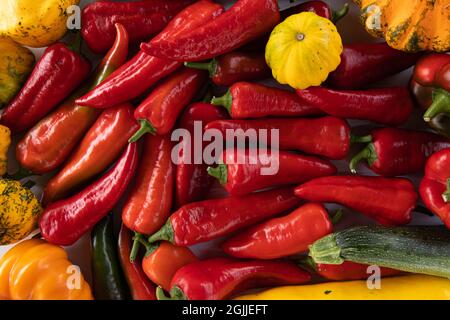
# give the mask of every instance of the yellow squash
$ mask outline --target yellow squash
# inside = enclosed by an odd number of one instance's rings
[[[265,53],[266,61],[272,70],[274,78],[281,84],[287,84],[296,89],[304,89],[310,86],[317,86],[327,79],[329,73],[335,70],[340,63],[340,58],[343,48],[341,38],[334,24],[329,20],[311,12],[303,12],[303,13],[292,15],[275,27],[271,34],[267,44]]]
[[[8,36],[15,41],[21,44],[32,47],[42,47],[50,45],[63,37],[67,30],[67,24],[68,16],[66,9],[72,5],[77,5],[80,0],[0,0],[0,35]]]
[[[42,240],[34,239],[21,242],[6,253],[0,260],[0,299],[17,300],[92,300],[92,295],[90,287],[81,274],[76,274],[76,269],[68,259],[67,254],[61,247],[50,244]],[[79,277],[78,280],[73,277]]]
[[[366,281],[331,282],[319,284],[299,286],[288,286],[271,289],[260,293],[242,296],[237,299],[246,300],[348,300],[450,300],[450,280],[442,278],[420,275],[410,275],[381,279],[381,289],[369,289]]]
[[[424,50],[429,50],[443,52],[450,50],[450,4],[448,0],[368,0],[355,0],[353,1],[361,7],[361,19],[367,31],[373,35],[379,37],[384,37],[389,45],[395,49],[412,52]]]
[[[7,155],[9,147],[11,143],[11,133],[9,128],[5,126],[1,125],[0,126],[0,177],[7,173]]]

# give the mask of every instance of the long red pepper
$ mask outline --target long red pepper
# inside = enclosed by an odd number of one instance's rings
[[[365,43],[363,44],[354,44],[344,45],[343,53],[341,55],[341,62],[337,69],[331,73],[327,81],[331,87],[341,89],[355,89],[362,88],[372,83],[383,79],[413,66],[423,53],[408,53],[390,48],[386,43]]]
[[[288,210],[296,206],[300,203],[300,199],[295,197],[292,188],[283,188],[280,189],[256,193],[240,197],[231,197],[220,199],[208,200],[185,205],[171,215],[164,226],[156,233],[149,238],[149,242],[153,242],[161,240],[165,240],[181,246],[186,246],[218,238],[222,236]]]
[[[89,4],[83,9],[82,16],[82,34],[85,41],[92,51],[98,53],[102,53],[108,50],[114,42],[114,23],[121,23],[129,33],[131,42],[136,43],[147,40],[161,31],[174,16],[177,13],[188,5],[194,0],[182,0],[178,1],[166,0],[147,0],[145,1],[123,2],[99,1]]]
[[[47,207],[41,216],[39,221],[39,225],[43,238],[54,244],[61,245],[70,245],[77,241],[80,237],[90,229],[110,211],[116,204],[124,193],[134,174],[138,161],[138,151],[136,143],[127,145],[128,146],[114,167],[100,178],[89,186],[70,198],[56,202]]]
[[[253,83],[243,82],[238,82],[231,86],[226,94],[221,97],[213,98],[211,104],[222,106],[226,108],[233,119],[253,118],[257,118],[269,116],[298,116],[315,115],[323,113],[319,109],[309,104],[304,103],[294,92]]]
[[[124,102],[127,102],[139,96],[145,92],[158,81],[174,71],[180,67],[182,63],[150,56],[141,51],[128,62],[116,71],[104,82],[87,94],[76,100],[76,103],[83,106],[90,106],[96,108],[108,108]],[[180,12],[155,39],[164,39],[177,36],[183,34],[192,30],[221,14],[224,10],[224,7],[209,0],[200,0]]]
[[[141,48],[150,55],[180,61],[199,61],[212,58],[231,51],[260,36],[273,29],[280,20],[280,14],[278,8],[277,0],[238,0],[231,8],[217,18],[199,27],[176,38],[164,39],[155,39],[147,43],[142,44]]]
[[[66,45],[62,43],[57,43],[48,47],[44,52],[42,56],[35,66],[29,78],[15,98],[8,105],[1,116],[0,123],[8,127],[14,133],[19,133],[28,129],[34,125],[40,120],[49,112],[66,98],[88,76],[91,69],[91,65],[89,61],[75,51],[78,48],[71,49]]]
[[[308,203],[297,209],[291,213],[283,217],[272,219],[250,228],[225,241],[222,245],[224,252],[234,257],[240,258],[271,259],[284,257],[301,253],[307,251],[309,246],[317,240],[326,235],[331,233],[333,229],[332,224],[327,211],[322,204],[312,203]]]
[[[172,130],[181,112],[191,101],[195,96],[198,91],[204,84],[207,77],[204,72],[187,68],[183,68],[178,72],[168,78],[153,90],[151,94],[137,107],[134,113],[135,119],[139,121],[141,127],[130,140],[130,142],[135,142],[140,139],[143,135],[147,133],[163,135]]]
[[[41,174],[49,172],[61,165],[67,158],[78,142],[93,123],[99,114],[98,110],[87,107],[83,107],[75,105],[75,99],[85,92],[85,88],[82,88],[53,112],[48,115],[37,124],[21,139],[16,148],[16,157],[21,166],[35,173]],[[116,24],[116,39],[113,45],[98,67],[96,76],[90,86],[94,87],[106,79],[111,73],[125,62],[128,52],[128,35],[126,30],[121,24]]]
[[[312,87],[302,90],[297,90],[298,96],[305,102],[318,108],[325,113],[331,115],[343,118],[354,119],[367,120],[387,125],[397,126],[406,122],[411,115],[413,108],[413,102],[406,87],[381,88],[354,91],[356,90],[336,90],[320,87]]]
[[[245,132],[250,129],[258,131],[261,130],[270,130],[274,129],[278,130],[279,140],[279,148],[282,150],[298,150],[310,154],[320,155],[332,159],[342,159],[347,156],[350,146],[350,128],[346,121],[337,117],[326,116],[326,117],[307,119],[298,118],[294,119],[288,118],[252,120],[220,120],[209,123],[205,129],[218,129],[226,138],[226,131],[229,129],[235,131],[240,129]]]
[[[264,164],[261,157],[262,153],[260,149],[226,149],[220,157],[223,163],[214,168],[209,166],[208,171],[209,174],[216,177],[229,194],[237,196],[247,194],[270,187],[295,184],[319,177],[332,175],[337,172],[336,167],[329,161],[310,156],[306,156],[284,151],[280,151],[275,154],[269,150],[265,150],[266,161]]]
[[[97,120],[87,133],[59,173],[50,179],[44,190],[44,203],[48,203],[61,198],[70,193],[75,188],[106,169],[115,161],[128,142],[128,140],[137,129],[138,125],[133,116],[133,107],[129,104],[123,104],[103,111]]]
[[[442,149],[450,147],[450,140],[430,132],[418,131],[394,128],[382,128],[373,130],[370,135],[362,137],[354,137],[355,141],[368,142],[367,146],[355,156],[350,163],[350,168],[352,172],[356,172],[357,164],[362,160],[366,160],[369,168],[378,174],[385,176],[396,176],[419,172],[423,170],[427,159],[433,153]]]
[[[349,208],[375,219],[379,223],[387,226],[408,224],[411,220],[411,214],[416,206],[418,196],[413,185],[410,180],[402,178],[388,178],[368,176],[334,176],[319,178],[312,180],[301,185],[295,189],[295,194],[299,197],[306,200],[317,202],[328,202],[341,204]]]
[[[300,269],[294,263],[287,261],[269,261],[253,260],[243,261],[234,259],[220,258],[215,258],[190,264],[178,270],[171,282],[170,298],[166,297],[159,287],[157,291],[157,298],[160,300],[218,300],[230,298],[233,295],[248,289],[276,285],[288,285],[301,284],[310,281],[310,274]]]
[[[425,175],[420,185],[419,191],[422,199],[426,206],[442,220],[450,230],[450,148],[447,148],[432,155],[428,160],[425,169]]]

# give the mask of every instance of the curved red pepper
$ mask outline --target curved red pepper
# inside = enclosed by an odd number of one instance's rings
[[[128,146],[114,167],[99,179],[77,194],[67,199],[56,202],[47,207],[41,216],[39,221],[39,225],[43,238],[54,244],[61,245],[70,245],[77,241],[81,236],[89,230],[109,212],[117,203],[125,191],[134,174],[138,161],[138,155],[137,144],[128,144]]]
[[[266,261],[254,260],[242,261],[233,259],[221,258],[215,258],[190,264],[178,270],[171,282],[170,298],[166,297],[160,287],[157,291],[157,296],[159,300],[217,300],[226,299],[237,293],[248,289],[276,285],[288,285],[301,284],[310,281],[311,277],[310,274],[298,268],[294,263],[287,261]]]
[[[165,240],[181,246],[186,246],[218,238],[222,236],[293,208],[299,204],[300,200],[294,196],[292,188],[284,188],[282,189],[272,190],[248,195],[240,197],[232,197],[221,199],[208,200],[185,205],[171,215],[164,226],[156,233],[149,238],[149,242],[153,242],[161,240]]]
[[[375,219],[379,223],[387,226],[408,224],[411,220],[411,214],[416,206],[418,196],[412,183],[408,179],[400,178],[388,178],[368,176],[334,176],[319,178],[309,181],[295,189],[295,194],[299,197],[306,200],[317,202],[326,202],[337,203]]]
[[[352,172],[356,173],[357,164],[362,160],[366,160],[369,168],[378,174],[385,176],[396,176],[419,172],[423,170],[427,159],[433,153],[442,149],[450,147],[450,140],[430,132],[418,131],[394,128],[384,128],[375,130],[368,136],[353,139],[357,141],[369,142],[367,146],[350,161],[350,168]]]
[[[447,148],[432,155],[428,160],[425,169],[425,175],[420,185],[419,191],[424,204],[444,222],[446,226],[450,229],[450,148]]]
[[[164,39],[155,39],[149,42],[141,45],[141,49],[151,55],[178,61],[199,61],[212,58],[231,51],[260,36],[271,30],[280,20],[280,14],[278,8],[277,0],[238,0],[231,8],[217,18],[199,27],[176,38]]]
[[[308,203],[295,210],[291,213],[282,217],[272,219],[250,228],[225,241],[222,245],[224,252],[234,257],[243,258],[268,259],[280,258],[301,253],[308,250],[308,246],[324,236],[332,233],[333,227],[327,211],[322,204],[312,203]]]
[[[305,102],[318,108],[326,114],[348,119],[352,119],[367,120],[387,125],[397,126],[405,123],[411,115],[413,108],[413,102],[410,96],[408,89],[404,87],[382,88],[371,89],[355,91],[356,90],[336,90],[319,87],[312,87],[302,90],[297,90],[298,96]]]
[[[347,156],[350,146],[350,128],[345,120],[334,117],[327,116],[319,118],[309,119],[295,118],[297,119],[283,118],[275,119],[275,118],[256,120],[220,120],[209,123],[205,129],[214,129],[219,130],[226,138],[226,130],[230,129],[235,131],[240,129],[245,132],[250,129],[255,130],[268,130],[275,129],[279,131],[279,146],[281,150],[298,150],[310,154],[314,154],[324,156],[331,159],[342,159]]]
[[[329,161],[320,159],[315,157],[299,155],[291,152],[281,151],[277,154],[272,154],[270,150],[266,150],[267,164],[262,162],[261,157],[261,151],[257,149],[252,150],[248,149],[226,149],[220,157],[223,163],[219,164],[216,168],[208,167],[208,173],[213,176],[216,177],[229,194],[234,196],[243,195],[266,188],[299,183],[315,178],[325,176],[334,175],[337,171],[336,167]],[[272,167],[270,172],[265,174],[263,170]]]

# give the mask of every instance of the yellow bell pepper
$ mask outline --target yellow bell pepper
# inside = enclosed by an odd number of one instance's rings
[[[6,253],[0,260],[0,299],[17,300],[93,300],[90,286],[79,273],[79,287],[76,281],[71,282],[70,277],[78,276],[73,271],[72,263],[68,259],[67,254],[61,247],[50,244],[42,240],[34,239],[21,242]]]
[[[4,126],[0,125],[0,177],[7,173],[7,155],[9,147],[11,143],[11,134],[10,129]]]
[[[382,279],[380,289],[369,289],[366,281],[331,282],[319,284],[299,286],[289,286],[276,288],[254,294],[241,296],[237,299],[244,300],[450,300],[450,280],[436,277],[420,275],[409,275]]]
[[[273,29],[266,47],[265,55],[267,63],[272,70],[272,74],[277,81],[282,84],[287,84],[296,89],[304,89],[311,86],[317,86],[327,79],[329,73],[335,70],[340,63],[340,57],[343,47],[341,38],[334,24],[329,20],[311,12],[303,12],[289,17]]]
[[[21,44],[32,47],[42,47],[50,45],[63,37],[67,30],[67,24],[68,16],[66,9],[72,5],[77,5],[80,0],[2,0],[0,3],[0,35],[8,36],[15,41]]]

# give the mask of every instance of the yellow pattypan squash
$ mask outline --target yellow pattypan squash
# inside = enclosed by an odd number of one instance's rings
[[[11,132],[9,128],[5,126],[1,125],[0,126],[0,177],[7,173],[7,155],[11,142]]]
[[[303,12],[303,13],[292,15],[275,27],[271,34],[266,47],[266,61],[272,70],[274,78],[281,84],[287,84],[296,89],[304,89],[311,86],[317,86],[327,79],[329,73],[335,70],[340,63],[340,58],[343,48],[341,38],[334,24],[329,20],[311,12]]]

